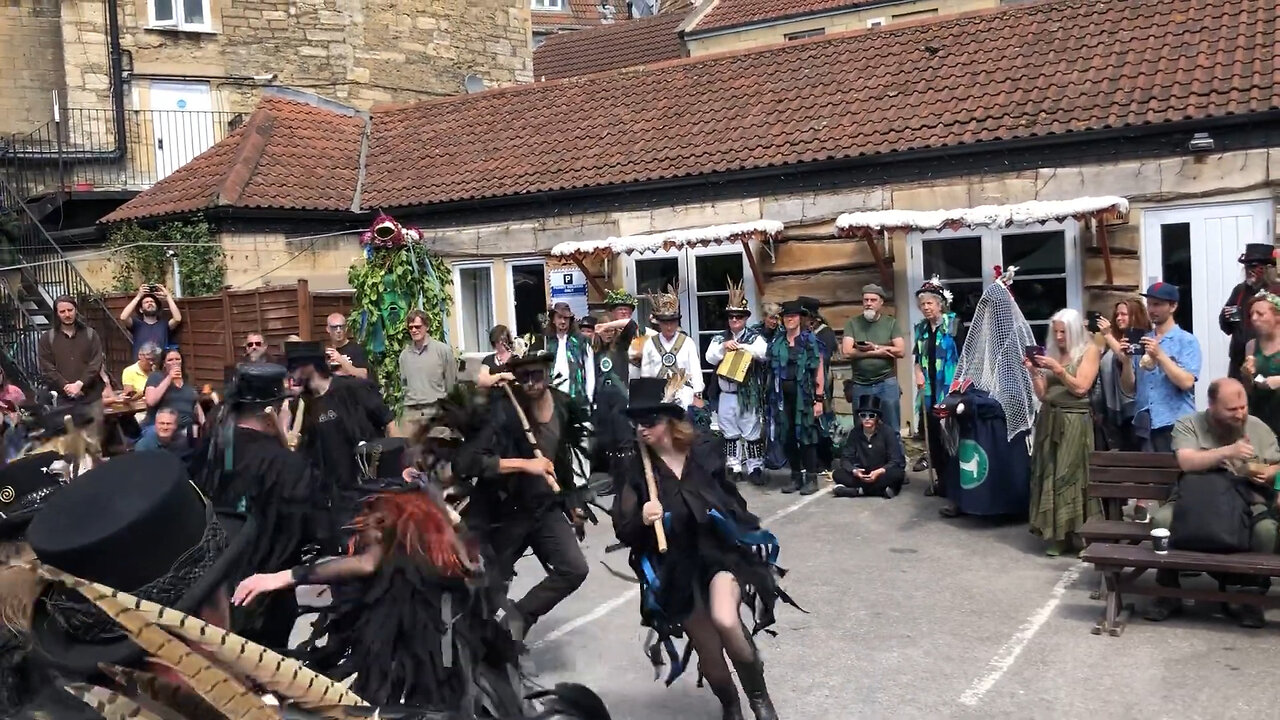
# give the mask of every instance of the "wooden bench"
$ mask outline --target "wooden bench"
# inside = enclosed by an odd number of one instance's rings
[[[1168,570],[1186,573],[1224,573],[1265,577],[1280,576],[1280,555],[1245,553],[1219,554],[1172,550],[1165,554],[1156,554],[1149,546],[1151,524],[1123,520],[1123,508],[1129,500],[1152,500],[1166,503],[1181,473],[1173,453],[1136,453],[1095,451],[1090,455],[1088,492],[1090,497],[1102,499],[1104,516],[1089,519],[1078,532],[1087,545],[1080,559],[1094,565],[1102,576],[1102,588],[1094,597],[1105,597],[1107,607],[1092,632],[1120,636],[1134,608],[1122,600],[1125,593],[1258,605],[1264,607],[1280,607],[1280,597],[1273,598],[1253,593],[1202,589],[1186,589],[1137,584],[1138,579],[1149,570]]]

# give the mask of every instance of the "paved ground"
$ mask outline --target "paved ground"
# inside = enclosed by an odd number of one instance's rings
[[[1193,608],[1186,617],[1157,625],[1137,619],[1120,639],[1090,634],[1102,604],[1088,597],[1097,577],[1074,558],[1046,558],[1025,525],[941,519],[936,512],[942,501],[923,497],[924,480],[916,475],[905,495],[894,500],[834,498],[825,492],[807,499],[744,487],[751,509],[766,519],[783,544],[781,564],[790,570],[785,587],[810,614],[779,605],[778,637],[759,636],[772,692],[783,720],[866,718],[1219,718],[1269,716],[1280,704],[1280,691],[1273,677],[1280,616],[1264,630],[1243,630],[1204,607]],[[719,710],[708,690],[696,688],[692,671],[668,689],[654,680],[652,670],[642,651],[635,587],[600,568],[602,558],[618,571],[628,570],[622,553],[602,553],[614,537],[606,524],[591,529],[584,547],[594,569],[583,588],[533,629],[531,661],[541,685],[567,680],[585,683],[601,694],[618,720],[716,720]],[[516,591],[535,581],[542,569],[526,558]]]

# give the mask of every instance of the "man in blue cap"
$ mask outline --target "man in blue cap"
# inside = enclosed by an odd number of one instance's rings
[[[1180,298],[1179,286],[1163,282],[1155,282],[1143,293],[1152,327],[1137,346],[1130,346],[1130,354],[1135,365],[1136,399],[1135,434],[1143,440],[1143,450],[1150,452],[1172,452],[1172,430],[1178,419],[1195,412],[1194,388],[1201,368],[1201,350],[1195,336],[1179,327],[1174,317]]]

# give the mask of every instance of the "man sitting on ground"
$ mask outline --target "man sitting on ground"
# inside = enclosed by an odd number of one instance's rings
[[[1258,519],[1269,510],[1265,498],[1280,467],[1280,446],[1273,431],[1259,418],[1249,415],[1246,391],[1242,384],[1235,379],[1223,378],[1212,382],[1208,389],[1209,408],[1181,418],[1174,426],[1171,442],[1181,470],[1187,473],[1206,472],[1224,468],[1257,484],[1257,489],[1251,492],[1250,505],[1255,521],[1252,527],[1251,550],[1255,552],[1275,553],[1278,522],[1273,518]],[[1161,621],[1182,611],[1180,598],[1160,597],[1155,600],[1144,616],[1149,621]],[[1179,491],[1176,487],[1168,501],[1152,517],[1153,528],[1170,528]],[[1259,629],[1264,623],[1262,608],[1243,604],[1238,611],[1240,625]],[[1157,571],[1157,584],[1166,587],[1180,587],[1177,570]]]
[[[832,477],[836,485],[832,494],[838,497],[855,497],[875,495],[892,498],[900,492],[905,476],[905,456],[897,433],[882,425],[882,400],[874,395],[860,395],[858,399],[857,415],[861,427],[849,431]]]

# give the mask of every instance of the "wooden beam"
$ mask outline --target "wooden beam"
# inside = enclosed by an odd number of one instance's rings
[[[228,288],[224,286],[221,292],[224,342],[224,366],[235,364],[236,358],[236,340],[233,334],[231,308],[231,302]]]
[[[1103,258],[1105,273],[1106,284],[1109,286],[1114,284],[1114,276],[1110,249],[1106,226],[1103,212],[1094,216],[1095,227]]]
[[[884,255],[881,248],[878,243],[879,238],[872,233],[867,233],[864,236],[879,272],[882,287],[891,294],[893,293],[893,284],[892,273],[885,263]]]
[[[593,275],[589,269],[585,265],[581,257],[575,254],[571,257],[574,263],[583,273],[588,283],[599,295],[604,296],[606,291],[597,279]]]
[[[305,341],[312,340],[312,327],[314,322],[312,300],[308,281],[304,279],[298,279],[296,287],[299,327],[299,336]]]
[[[751,247],[748,239],[744,237],[741,241],[746,257],[755,281],[758,294],[763,294],[766,288],[762,273],[758,265],[757,260]]]

